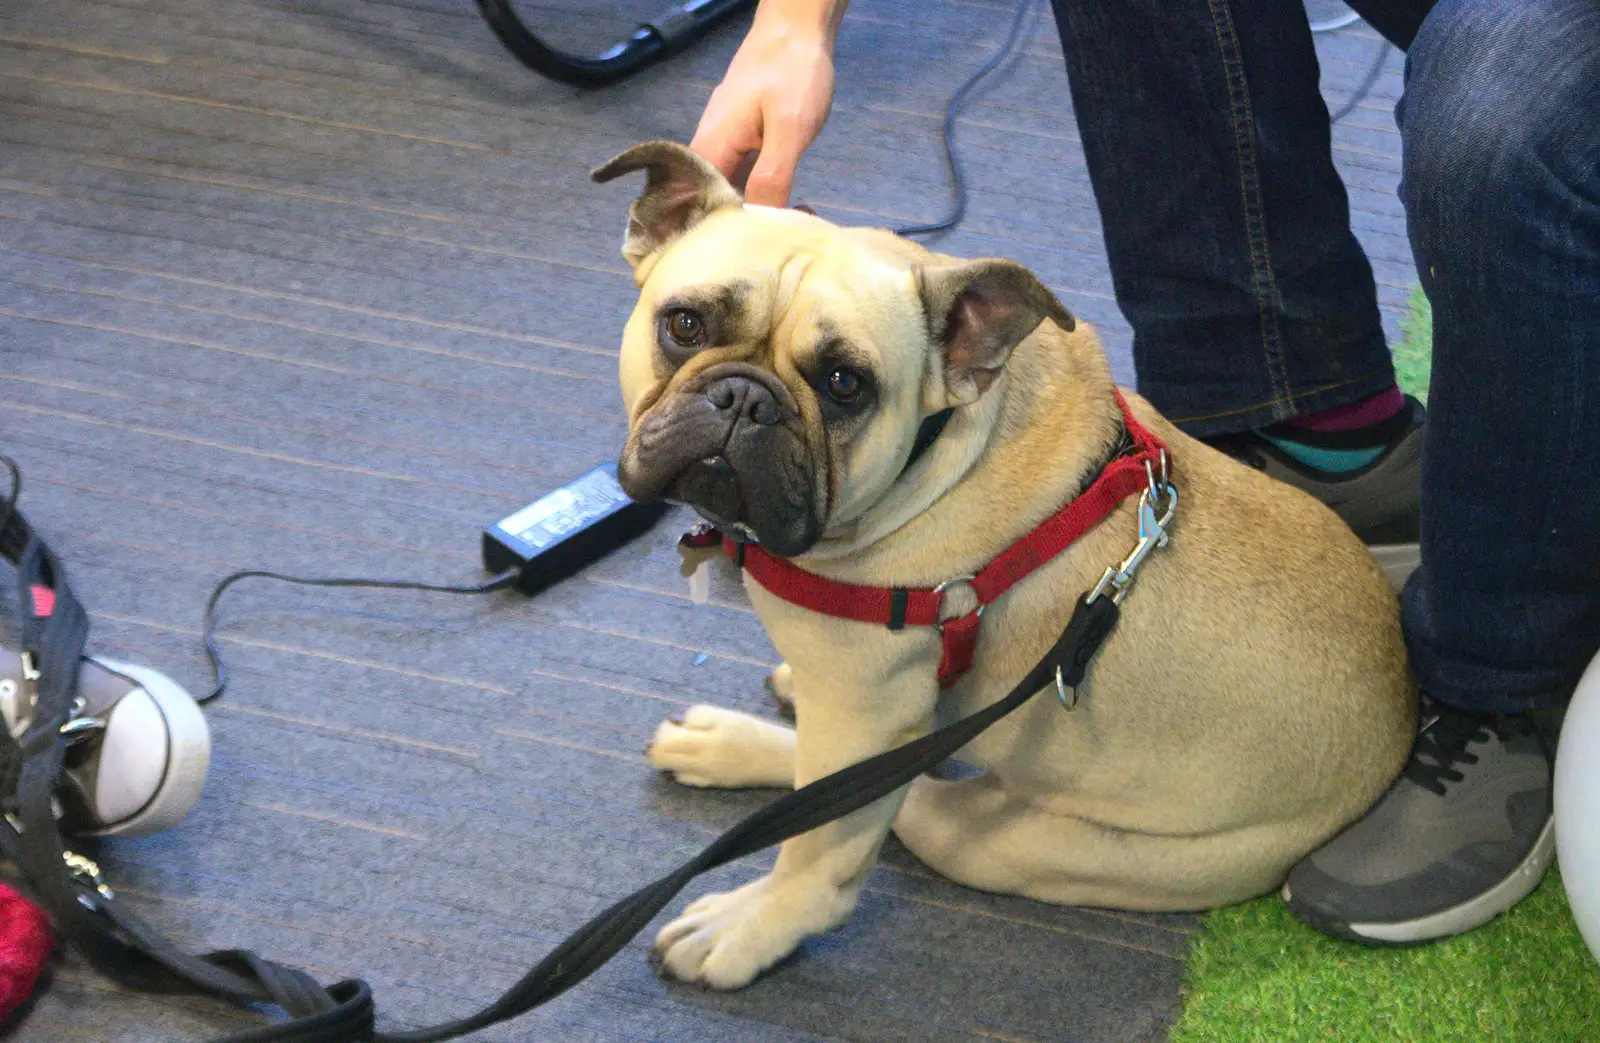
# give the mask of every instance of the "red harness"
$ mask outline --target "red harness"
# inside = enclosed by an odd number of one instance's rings
[[[725,555],[735,560],[766,591],[789,602],[825,615],[900,629],[908,625],[938,627],[942,636],[942,656],[938,673],[940,688],[949,688],[972,667],[983,609],[1022,579],[1055,557],[1106,517],[1127,497],[1149,487],[1153,468],[1160,468],[1165,446],[1133,417],[1120,391],[1115,394],[1134,452],[1113,459],[1086,490],[1024,537],[1009,547],[974,576],[956,579],[931,589],[870,587],[831,580],[809,572],[750,543],[734,541],[710,527],[685,535],[685,546],[704,548],[721,541]],[[979,602],[973,611],[956,619],[942,620],[945,590],[964,582],[971,586]]]

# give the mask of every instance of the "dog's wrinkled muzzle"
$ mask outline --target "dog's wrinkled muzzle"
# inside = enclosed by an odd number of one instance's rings
[[[771,553],[789,556],[808,550],[822,531],[816,493],[817,470],[805,442],[799,409],[791,393],[771,373],[743,363],[726,363],[706,368],[692,383],[665,396],[639,420],[617,472],[623,488],[637,500],[664,497],[693,506],[704,518],[722,527],[747,529]]]
[[[674,500],[694,506],[706,519],[721,527],[734,527],[743,522],[743,497],[737,473],[725,456],[718,455],[695,461],[669,486],[669,494]]]

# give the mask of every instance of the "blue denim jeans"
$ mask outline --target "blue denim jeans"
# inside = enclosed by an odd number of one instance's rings
[[[1407,52],[1405,96],[1397,110],[1404,152],[1402,194],[1416,265],[1433,308],[1434,357],[1423,471],[1422,566],[1405,590],[1403,618],[1414,670],[1428,695],[1470,709],[1512,713],[1564,698],[1600,645],[1600,543],[1587,530],[1600,510],[1600,0],[1353,0],[1367,20]],[[1089,170],[1099,204],[1118,301],[1133,329],[1140,391],[1192,435],[1226,434],[1358,400],[1394,382],[1370,267],[1350,229],[1347,196],[1332,163],[1329,120],[1306,16],[1300,0],[1053,0]]]

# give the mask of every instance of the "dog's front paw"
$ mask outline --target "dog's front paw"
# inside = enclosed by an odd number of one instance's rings
[[[673,775],[677,781],[688,786],[729,788],[794,785],[794,734],[791,729],[741,712],[705,705],[690,708],[681,720],[663,721],[645,752],[650,764]]]
[[[683,981],[723,989],[739,988],[748,984],[761,972],[791,953],[805,937],[833,928],[848,916],[850,905],[838,889],[823,883],[791,878],[778,882],[768,875],[732,892],[707,896],[690,905],[682,915],[659,931],[654,948],[664,972]]]
[[[788,663],[784,662],[775,668],[765,680],[765,687],[779,711],[785,717],[792,720],[795,715],[793,669]]]

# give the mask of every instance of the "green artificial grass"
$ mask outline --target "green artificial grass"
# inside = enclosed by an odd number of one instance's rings
[[[1431,307],[1421,288],[1417,287],[1412,290],[1407,316],[1402,321],[1402,340],[1392,351],[1397,381],[1403,391],[1416,397],[1426,405],[1431,371],[1431,350],[1432,340]]]
[[[1192,947],[1186,974],[1184,1005],[1172,1043],[1592,1043],[1600,1042],[1600,973],[1573,923],[1557,870],[1518,907],[1473,933],[1425,946],[1377,949],[1328,938],[1290,918],[1279,898],[1271,897],[1213,912]]]
[[[1185,976],[1183,1009],[1171,1038],[1177,1043],[1600,1043],[1600,971],[1577,933],[1557,871],[1553,870],[1537,891],[1513,910],[1473,933],[1429,945],[1403,948],[1372,948],[1329,938],[1291,918],[1276,895],[1212,913],[1193,943]],[[1395,350],[1396,374],[1403,389],[1425,400],[1431,360],[1431,311],[1419,289],[1403,326],[1405,338]]]

